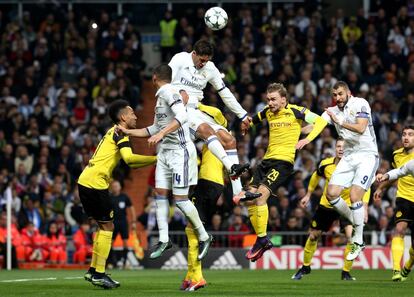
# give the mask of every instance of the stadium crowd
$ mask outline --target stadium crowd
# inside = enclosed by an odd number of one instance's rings
[[[71,236],[77,249],[71,261],[84,263],[91,249],[92,231],[83,212],[75,186],[77,178],[93,153],[100,138],[111,124],[106,114],[106,105],[118,98],[125,98],[139,113],[143,99],[140,95],[144,65],[140,31],[125,17],[116,17],[108,11],[102,11],[94,29],[91,16],[59,8],[44,13],[43,20],[25,10],[22,20],[0,11],[0,205],[4,211],[6,185],[11,182],[13,201],[13,241],[18,259],[22,261],[48,260],[54,263],[67,261],[66,236]],[[276,81],[285,84],[290,94],[290,102],[307,107],[318,114],[331,104],[330,87],[338,80],[346,80],[353,94],[367,99],[372,106],[373,122],[382,158],[379,173],[389,170],[393,150],[402,146],[400,134],[404,123],[414,121],[414,1],[399,1],[400,5],[373,6],[368,19],[361,8],[355,16],[345,16],[341,9],[327,19],[317,7],[277,6],[269,17],[266,8],[259,5],[243,6],[231,14],[227,27],[217,33],[207,29],[203,19],[205,9],[200,7],[194,11],[167,12],[163,21],[170,24],[173,32],[171,43],[161,49],[166,63],[173,53],[190,50],[196,40],[206,38],[215,44],[216,50],[213,60],[222,72],[228,85],[246,110],[253,114],[261,110],[266,104],[265,90],[268,83]],[[294,174],[287,185],[279,189],[277,198],[269,199],[269,231],[306,231],[323,188],[319,187],[312,197],[312,202],[308,209],[298,208],[298,201],[305,195],[309,178],[322,158],[335,155],[335,131],[327,127],[320,137],[297,154]],[[268,143],[267,127],[263,126],[243,137],[239,130],[239,122],[231,113],[225,112],[230,128],[235,132],[241,163],[250,162],[253,170],[261,162]],[[372,201],[367,210],[369,217],[367,230],[372,230],[374,244],[389,245],[389,233],[392,227],[395,188],[391,188],[382,201]],[[232,205],[231,190],[228,186],[217,204],[217,213],[207,227],[214,231],[249,231],[246,208]],[[147,197],[137,197],[147,201],[145,211],[136,218],[149,232],[156,228],[153,195],[150,185]],[[171,214],[171,230],[184,230],[186,222],[178,210]],[[243,238],[236,234],[224,238],[215,243],[234,247],[241,246]],[[205,93],[206,103],[225,108],[215,92],[209,87]],[[304,244],[303,238],[294,235],[282,237],[282,244]],[[5,242],[5,212],[0,210],[0,243]],[[128,174],[121,168],[114,177],[122,181]],[[344,243],[333,239],[324,243],[333,245]],[[250,179],[247,174],[244,184]]]

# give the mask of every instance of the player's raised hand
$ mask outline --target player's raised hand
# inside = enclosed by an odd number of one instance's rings
[[[295,148],[298,150],[300,150],[308,144],[311,143],[309,142],[311,141],[306,138],[300,140],[299,141],[296,145]]]
[[[241,125],[241,131],[242,135],[245,135],[248,131],[250,127],[250,123],[252,122],[252,118],[249,116],[247,116],[242,120]]]
[[[389,180],[389,175],[387,174],[377,174],[376,178],[377,182],[382,183],[380,182],[384,182],[388,180]]]
[[[376,188],[378,189],[374,192],[373,196],[374,200],[380,200],[382,199],[383,189],[379,188]]]
[[[299,202],[300,207],[304,208],[308,206],[309,204],[309,202],[311,195],[310,193],[307,193]]]
[[[160,132],[152,136],[148,139],[148,143],[150,147],[153,146],[154,146],[163,139],[164,135]]]

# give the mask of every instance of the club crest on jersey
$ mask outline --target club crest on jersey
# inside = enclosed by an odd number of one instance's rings
[[[402,212],[400,211],[398,211],[395,216],[398,218],[402,216]]]

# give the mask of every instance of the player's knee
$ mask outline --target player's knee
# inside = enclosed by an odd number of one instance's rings
[[[206,140],[209,137],[216,134],[215,133],[214,131],[208,124],[204,123],[197,128],[197,133],[201,138]]]
[[[326,196],[328,200],[333,200],[338,197],[340,196],[342,189],[335,186],[333,186],[329,185],[326,194]]]

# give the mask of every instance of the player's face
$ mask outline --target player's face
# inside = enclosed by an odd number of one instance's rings
[[[335,146],[336,152],[336,157],[341,158],[342,158],[344,150],[344,141],[340,140],[336,142],[336,148]]]
[[[135,114],[133,109],[129,106],[128,106],[125,111],[123,116],[122,114],[123,119],[127,125],[128,129],[132,129],[136,128],[136,124],[137,118]]]
[[[277,92],[270,92],[272,93],[267,93],[267,102],[270,109],[273,113],[274,113],[278,112],[281,108],[285,107],[287,102],[285,97],[279,96],[281,95]]]
[[[338,88],[333,90],[332,92],[332,96],[334,100],[335,100],[338,107],[341,111],[344,108],[347,103],[350,96],[350,91],[343,87],[338,87]]]
[[[402,141],[404,149],[408,149],[406,150],[413,149],[414,147],[414,130],[412,129],[404,129],[402,135]]]
[[[211,60],[211,56],[205,55],[196,55],[198,54],[194,51],[193,50],[192,55],[193,62],[196,68],[199,69],[203,68],[206,64],[207,62]]]

